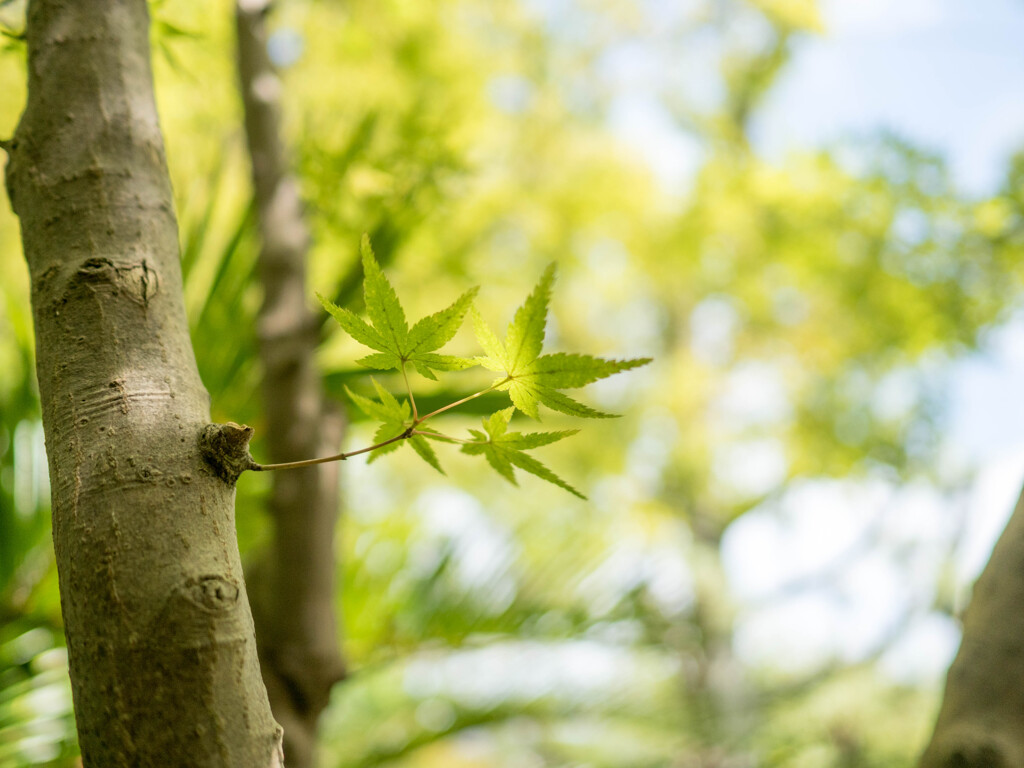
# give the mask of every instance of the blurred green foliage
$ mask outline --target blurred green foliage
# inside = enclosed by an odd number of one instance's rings
[[[358,239],[366,231],[414,317],[478,283],[482,312],[514,306],[546,263],[557,259],[562,276],[549,337],[555,350],[581,348],[612,357],[654,356],[655,364],[588,392],[589,402],[627,417],[588,425],[588,439],[547,449],[554,469],[577,480],[589,503],[537,482],[515,491],[456,456],[441,480],[409,455],[388,464],[347,463],[338,580],[343,645],[352,670],[323,719],[323,766],[906,766],[925,736],[936,692],[895,684],[877,670],[877,654],[790,671],[785,663],[755,666],[736,655],[735,626],[744,609],[732,596],[720,546],[731,524],[776,502],[802,480],[834,478],[930,483],[944,493],[961,478],[941,465],[942,365],[977,344],[982,330],[1006,319],[1020,301],[1024,224],[1024,160],[1009,168],[1004,188],[987,199],[966,199],[949,183],[942,161],[890,136],[766,161],[747,144],[747,124],[788,60],[789,42],[821,27],[813,0],[725,0],[696,4],[675,28],[650,37],[680,49],[699,36],[715,53],[715,68],[699,72],[710,98],[666,86],[664,104],[701,147],[702,165],[684,198],[663,191],[637,153],[611,137],[604,119],[613,94],[593,72],[607,45],[653,33],[635,2],[579,0],[542,14],[537,3],[472,0],[282,0],[274,13],[273,55],[282,68],[288,135],[314,235],[310,288],[359,311]],[[212,396],[215,419],[251,423],[261,434],[255,337],[260,288],[254,276],[257,243],[234,68],[230,2],[152,1],[157,92],[180,219],[185,295],[199,367]],[[28,280],[10,207],[0,208],[0,766],[71,765],[74,746],[48,526],[48,500],[33,372]],[[24,49],[17,37],[0,38],[0,135],[10,135],[24,100]],[[345,383],[364,385],[357,344],[324,323],[321,362],[329,389],[342,401]],[[245,475],[238,486],[238,535],[244,556],[257,552],[271,534],[262,510],[267,478]],[[488,384],[488,373],[461,392],[425,385],[420,402],[443,404]],[[769,398],[757,409],[737,408],[732,392],[752,389]],[[368,445],[371,432],[353,411],[349,444]],[[475,426],[480,415],[467,407],[452,422]],[[495,394],[483,411],[509,405]],[[452,344],[473,347],[466,330]]]

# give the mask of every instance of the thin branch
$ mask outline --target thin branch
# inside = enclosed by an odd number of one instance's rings
[[[414,434],[411,427],[398,435],[380,443],[350,452],[312,459],[274,464],[262,464],[256,463],[250,468],[254,471],[267,471],[305,467],[325,463],[345,460],[351,457],[372,451],[398,441],[409,438]]]
[[[435,416],[497,389],[500,386],[508,382],[510,379],[506,377],[504,380],[497,382],[489,387],[442,407],[415,420],[413,426],[414,427]]]
[[[457,443],[470,443],[475,441],[454,438],[438,433],[416,430],[418,425],[435,416],[490,392],[509,381],[507,378],[494,384],[487,388],[449,404],[421,417],[417,417],[412,392],[406,376],[406,384],[413,407],[414,420],[411,426],[401,433],[387,440],[368,447],[345,453],[341,453],[330,456],[298,461],[273,464],[261,464],[254,462],[248,468],[254,471],[270,471],[274,470],[298,468],[336,461],[342,461],[354,456],[369,452],[401,440],[407,439],[415,435],[434,436]],[[403,364],[402,373],[405,378],[405,370]]]

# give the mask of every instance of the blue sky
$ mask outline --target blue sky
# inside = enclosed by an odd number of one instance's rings
[[[824,4],[828,34],[803,40],[755,126],[754,139],[759,150],[771,158],[793,147],[829,144],[843,137],[890,130],[945,156],[961,189],[980,196],[998,189],[1009,156],[1024,144],[1024,3],[1007,0],[833,0]],[[1011,510],[1024,472],[1024,408],[1014,408],[1024,387],[1024,321],[1018,320],[989,334],[982,349],[952,367],[950,441],[961,459],[979,468],[974,487],[964,502],[967,522],[965,538],[957,551],[958,574],[963,592],[984,563]],[[852,584],[845,613],[823,595],[808,595],[789,612],[805,617],[834,615],[826,623],[839,631],[816,638],[800,638],[803,643],[832,648],[853,658],[869,646],[908,597],[893,588],[894,574],[885,575],[886,563],[869,561],[858,585]],[[932,680],[945,668],[959,640],[954,628],[934,614],[925,614],[888,655],[893,669],[909,669]],[[917,536],[931,536],[951,519],[939,499],[929,499],[926,491],[910,489],[908,499],[889,501],[896,508],[889,513],[913,524]],[[752,647],[765,648],[776,634],[776,651],[793,642],[777,617],[751,620]],[[794,542],[810,538],[819,545],[828,535],[813,536],[813,514],[789,532]]]
[[[780,157],[790,148],[826,145],[887,129],[946,157],[962,190],[976,194],[988,193],[999,183],[1008,156],[1024,143],[1024,100],[1021,87],[1024,69],[1024,1],[1011,0],[826,0],[821,3],[826,27],[824,34],[804,36],[794,42],[792,61],[780,77],[752,126],[753,143],[764,156]],[[609,49],[598,72],[616,89],[610,115],[611,128],[646,157],[666,187],[684,193],[688,179],[699,165],[700,144],[679,131],[657,97],[668,71],[676,69],[680,88],[699,98],[709,82],[700,45],[666,51],[664,40],[630,39]],[[654,19],[664,10],[657,0],[646,0]]]
[[[974,487],[954,505],[929,488],[811,481],[797,488],[777,508],[752,512],[731,528],[724,543],[725,563],[741,606],[736,650],[754,662],[811,664],[832,654],[852,661],[871,651],[912,604],[927,605],[949,544],[953,541],[962,601],[1010,513],[1024,474],[1024,408],[1014,408],[1024,390],[1024,317],[988,334],[981,349],[950,367],[950,444],[958,464],[976,467]],[[1024,0],[824,0],[825,34],[797,41],[792,59],[751,127],[755,149],[767,158],[781,158],[790,149],[824,146],[887,130],[946,158],[959,189],[972,195],[992,194],[1000,185],[1009,156],[1024,144]],[[700,162],[700,145],[679,131],[659,101],[655,86],[670,64],[656,48],[634,40],[606,55],[602,74],[617,90],[610,117],[611,128],[646,158],[665,187],[683,195]],[[960,638],[954,622],[925,608],[912,619],[903,638],[886,653],[882,664],[898,677],[938,682]],[[806,590],[783,602],[763,603],[773,591],[838,559],[868,533],[881,541],[827,586]],[[679,51],[683,66],[700,68]],[[967,522],[962,532],[956,522],[962,514]]]
[[[938,150],[948,157],[957,180],[969,191],[983,193],[999,182],[1008,155],[1024,143],[1024,43],[1024,2],[1012,0],[833,0],[823,4],[828,32],[819,38],[805,38],[796,44],[794,60],[773,93],[755,129],[755,141],[767,154],[777,153],[790,146],[826,143],[845,135],[891,128],[920,145]]]

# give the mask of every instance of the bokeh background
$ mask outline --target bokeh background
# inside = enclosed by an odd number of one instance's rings
[[[550,466],[591,497],[585,502],[527,476],[516,489],[455,452],[442,452],[443,478],[405,450],[369,465],[353,459],[343,466],[343,517],[337,534],[340,640],[350,669],[322,720],[321,765],[465,768],[835,766],[910,766],[930,731],[945,670],[959,642],[958,619],[1024,478],[1024,318],[1020,315],[1024,269],[1024,5],[1014,0],[372,0],[279,0],[269,49],[283,76],[286,134],[313,231],[309,293],[343,294],[366,231],[412,317],[435,311],[475,284],[483,316],[503,325],[552,259],[560,265],[547,348],[656,359],[652,365],[589,387],[586,402],[624,417],[585,425],[583,435],[545,450]],[[262,292],[253,272],[258,248],[235,67],[231,2],[152,0],[155,78],[180,221],[187,304],[198,362],[218,420],[233,420],[261,427],[254,320]],[[49,492],[34,376],[28,286],[15,217],[0,204],[0,766],[74,766],[76,750],[49,527]],[[0,2],[0,136],[11,135],[24,101],[23,2]],[[268,546],[265,476],[239,481],[238,532],[244,558]],[[327,387],[344,407],[344,386],[366,387],[358,346],[338,331],[319,351]],[[416,389],[439,400],[486,385],[487,374],[467,371]],[[352,410],[347,448],[368,445],[374,428]],[[471,408],[451,415],[448,432],[479,423]],[[462,333],[452,351],[474,353],[472,334]]]

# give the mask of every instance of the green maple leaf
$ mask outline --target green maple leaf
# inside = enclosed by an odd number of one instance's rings
[[[545,271],[538,285],[515,314],[503,343],[474,309],[473,318],[475,334],[487,356],[475,359],[477,363],[490,370],[504,372],[505,378],[497,381],[497,389],[507,390],[515,407],[534,419],[539,419],[538,403],[553,410],[578,417],[609,418],[615,416],[594,410],[561,393],[558,389],[577,388],[613,374],[647,364],[651,359],[609,360],[586,355],[558,353],[541,356],[551,290],[555,275],[555,267],[552,263]]]
[[[582,499],[587,498],[537,460],[523,451],[550,444],[577,433],[578,430],[532,433],[507,432],[507,428],[515,407],[509,407],[494,414],[482,422],[486,434],[476,430],[469,430],[475,441],[464,444],[461,450],[470,455],[484,455],[491,466],[501,475],[513,484],[518,486],[513,467],[518,467],[566,490]]]
[[[368,237],[364,235],[360,246],[364,271],[363,292],[369,324],[348,309],[340,307],[317,293],[318,300],[352,338],[377,352],[359,359],[357,363],[369,368],[380,370],[404,370],[406,364],[411,364],[421,375],[436,381],[435,370],[448,371],[465,369],[477,364],[470,359],[435,353],[445,344],[453,338],[459,329],[477,291],[476,287],[463,294],[450,307],[421,319],[409,329],[404,311],[393,288],[381,270],[374,256]]]
[[[379,399],[376,401],[358,394],[346,387],[346,391],[354,404],[369,417],[381,422],[375,433],[373,440],[374,444],[381,443],[407,432],[413,425],[409,401],[400,402],[375,379],[371,377]],[[408,443],[420,457],[442,474],[445,474],[432,447],[422,435],[412,435],[405,439],[396,441],[370,451],[369,461],[372,462],[381,456],[396,450],[404,443]]]

